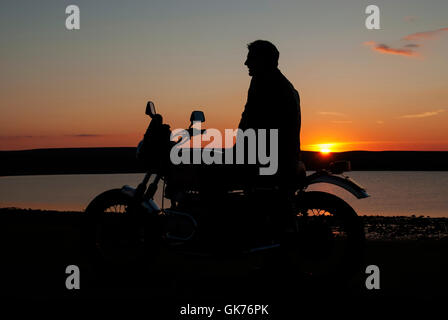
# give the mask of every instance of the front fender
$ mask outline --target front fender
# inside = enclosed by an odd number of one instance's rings
[[[331,184],[336,185],[348,191],[353,194],[356,198],[361,199],[366,198],[370,196],[364,188],[357,183],[352,179],[347,176],[343,176],[343,177],[331,174],[327,172],[318,172],[306,177],[308,185],[319,183],[327,183]]]

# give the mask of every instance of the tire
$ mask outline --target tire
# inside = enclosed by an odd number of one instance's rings
[[[90,260],[97,262],[116,262],[121,263],[134,260],[140,256],[139,251],[139,234],[142,234],[134,217],[130,213],[129,209],[133,203],[131,196],[122,193],[120,189],[112,189],[102,193],[93,199],[86,209],[86,214],[83,231],[83,250],[88,256]]]
[[[332,280],[346,281],[357,272],[359,272],[363,262],[364,244],[365,239],[363,225],[353,208],[343,200],[331,194],[317,191],[299,193],[296,199],[298,234],[298,254],[301,271],[315,278],[323,278],[327,281]]]

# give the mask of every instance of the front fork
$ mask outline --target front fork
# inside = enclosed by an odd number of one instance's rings
[[[128,208],[128,213],[130,218],[130,222],[136,231],[136,236],[139,242],[144,242],[146,250],[150,250],[159,245],[161,229],[158,212],[161,210],[154,204],[153,199],[158,187],[161,178],[157,173],[152,183],[151,182],[147,188],[147,185],[152,175],[153,174],[147,173],[141,183],[137,187],[133,195],[133,200],[131,204]]]

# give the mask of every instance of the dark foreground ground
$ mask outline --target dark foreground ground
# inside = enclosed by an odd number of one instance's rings
[[[104,267],[100,277],[92,277],[92,268],[80,250],[80,226],[82,214],[53,212],[0,209],[0,296],[4,298],[60,299],[78,302],[88,299],[137,299],[151,310],[166,315],[160,319],[175,317],[182,318],[180,314],[181,307],[186,305],[223,307],[227,304],[270,304],[271,315],[298,313],[306,306],[332,303],[345,309],[354,304],[377,307],[387,305],[402,307],[425,303],[431,305],[446,301],[448,286],[448,256],[447,219],[363,217],[369,239],[366,244],[365,266],[373,264],[380,268],[380,290],[366,290],[365,285],[366,273],[360,272],[349,282],[344,284],[328,281],[321,283],[312,278],[280,272],[273,275],[251,270],[246,267],[247,261],[241,258],[223,259],[213,259],[172,254],[163,254],[155,271],[140,261]],[[81,290],[67,290],[65,286],[66,277],[65,270],[68,265],[78,265],[81,273]]]

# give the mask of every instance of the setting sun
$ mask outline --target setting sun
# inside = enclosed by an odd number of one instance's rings
[[[335,143],[326,143],[324,144],[318,144],[308,145],[310,151],[315,151],[319,152],[324,155],[326,155],[330,153],[335,151]]]

